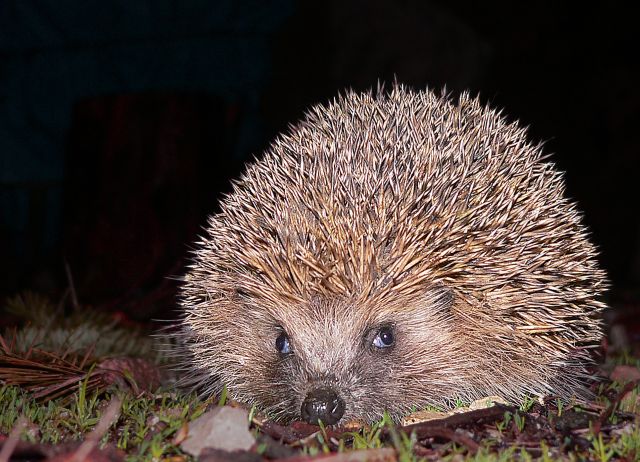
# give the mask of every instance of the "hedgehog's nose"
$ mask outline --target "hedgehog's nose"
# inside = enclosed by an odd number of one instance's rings
[[[345,408],[345,403],[332,389],[326,388],[318,388],[309,392],[302,404],[301,409],[301,417],[307,422],[311,424],[317,425],[319,420],[326,425],[334,425],[341,419],[344,414]]]

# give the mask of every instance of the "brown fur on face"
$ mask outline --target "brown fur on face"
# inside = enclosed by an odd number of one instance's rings
[[[429,92],[414,93],[396,85],[390,94],[349,94],[326,107],[318,106],[286,135],[279,137],[261,160],[251,165],[222,205],[221,213],[211,218],[207,235],[200,243],[183,288],[184,317],[182,335],[191,352],[184,367],[208,394],[218,392],[226,385],[232,397],[283,418],[295,418],[308,391],[318,385],[333,387],[346,403],[345,419],[375,420],[387,409],[395,419],[414,407],[451,405],[456,398],[472,399],[494,394],[518,402],[525,394],[542,395],[554,393],[566,398],[581,392],[588,349],[598,344],[601,332],[599,295],[607,283],[574,205],[563,197],[562,175],[542,159],[540,147],[528,144],[524,130],[464,95],[456,105]],[[382,326],[394,327],[394,346],[380,350],[372,346],[372,336]],[[293,352],[282,356],[274,342],[283,331],[288,335]]]
[[[459,378],[464,372],[457,359],[444,363],[439,359],[444,355],[454,357],[461,346],[456,347],[451,305],[441,288],[426,291],[421,297],[411,296],[374,308],[344,299],[317,299],[305,304],[284,303],[276,307],[257,301],[255,306],[246,306],[224,313],[234,319],[234,326],[241,328],[231,333],[227,330],[212,331],[208,341],[224,346],[215,353],[221,378],[240,400],[259,405],[271,414],[289,419],[298,417],[302,401],[310,390],[320,385],[331,386],[346,402],[345,418],[371,421],[380,418],[385,409],[396,415],[408,412],[412,402],[433,405],[442,404],[442,399],[433,397],[458,389]],[[376,349],[371,343],[378,327],[393,325],[396,342],[393,347],[383,350]],[[284,357],[275,350],[274,340],[282,330],[289,334],[293,353]],[[422,380],[416,380],[417,374],[422,374]]]

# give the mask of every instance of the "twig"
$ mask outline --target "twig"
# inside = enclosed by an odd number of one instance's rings
[[[440,428],[435,428],[430,431],[432,437],[444,438],[464,446],[472,453],[476,453],[480,447],[478,443],[471,438],[450,428],[446,427]]]
[[[408,434],[415,432],[418,439],[422,439],[439,435],[433,434],[443,428],[457,428],[464,425],[477,424],[489,421],[493,422],[499,419],[503,418],[505,412],[515,412],[515,408],[498,404],[493,407],[471,411],[440,419],[435,419],[398,428]]]
[[[4,443],[0,452],[0,462],[8,462],[20,439],[20,436],[27,423],[27,418],[21,415],[16,422],[10,434]]]
[[[91,452],[98,444],[100,440],[108,430],[111,425],[117,418],[119,414],[121,405],[121,401],[118,397],[114,397],[111,401],[97,424],[81,445],[77,450],[71,459],[72,462],[83,462]]]
[[[294,431],[290,426],[283,426],[274,422],[266,420],[258,421],[254,419],[254,423],[259,427],[261,431],[275,439],[287,444],[290,444],[295,442],[306,436]]]
[[[8,354],[9,351],[11,351],[10,347],[9,347],[1,333],[0,335],[0,349],[1,349]]]
[[[69,286],[71,297],[72,304],[75,311],[78,312],[80,309],[76,291],[70,267],[67,261],[65,259],[65,270]]]
[[[601,413],[599,417],[595,422],[593,426],[593,431],[596,436],[600,433],[602,427],[613,413],[615,409],[623,399],[625,395],[631,391],[640,384],[640,380],[637,380],[629,382],[623,388],[616,396],[609,406]]]
[[[70,292],[70,288],[66,288],[64,292],[51,316],[49,318],[42,332],[49,332],[54,324],[58,321],[60,316],[63,314],[64,308],[64,304]]]
[[[479,444],[469,437],[455,431],[456,428],[472,424],[476,425],[490,421],[495,421],[502,418],[506,411],[515,412],[515,408],[498,404],[489,408],[476,410],[450,416],[445,418],[433,420],[396,428],[408,434],[415,433],[417,439],[422,440],[429,438],[444,438],[465,446],[470,453],[474,453],[480,448]],[[381,436],[386,439],[393,438],[394,429],[385,428]]]

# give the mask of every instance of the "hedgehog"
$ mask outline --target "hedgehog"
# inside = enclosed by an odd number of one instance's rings
[[[528,142],[526,129],[466,93],[456,98],[428,90],[415,91],[395,83],[392,88],[362,93],[347,91],[328,104],[315,106],[270,145],[260,159],[251,163],[210,219],[205,234],[197,244],[181,289],[181,338],[187,347],[182,369],[205,395],[215,395],[225,388],[230,397],[282,422],[300,419],[313,423],[374,422],[386,413],[396,420],[417,408],[450,408],[456,403],[496,395],[511,403],[551,395],[568,400],[587,396],[594,350],[602,338],[602,296],[608,284],[576,204],[566,197],[563,175],[543,152],[542,145]]]

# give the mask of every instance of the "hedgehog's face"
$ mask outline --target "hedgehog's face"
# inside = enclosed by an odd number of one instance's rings
[[[421,295],[383,302],[378,306],[361,306],[357,303],[339,299],[328,300],[319,297],[304,304],[282,304],[279,309],[261,307],[258,300],[245,299],[242,304],[226,321],[225,342],[212,339],[210,364],[217,365],[215,373],[236,399],[253,404],[277,417],[288,420],[301,418],[314,424],[321,420],[326,424],[355,420],[369,422],[380,418],[385,410],[396,418],[418,406],[441,404],[445,398],[451,396],[452,379],[451,372],[455,365],[455,343],[450,320],[452,297],[448,290],[438,288]]]

